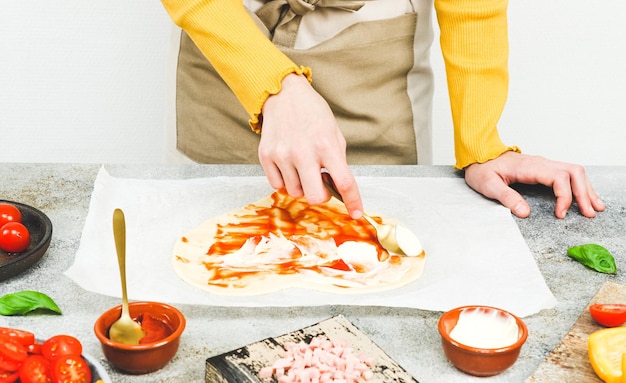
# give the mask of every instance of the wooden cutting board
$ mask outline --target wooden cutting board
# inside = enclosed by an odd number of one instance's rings
[[[299,330],[279,336],[265,339],[230,352],[211,357],[206,360],[205,382],[216,383],[277,382],[274,378],[261,381],[257,376],[262,367],[271,365],[284,355],[284,343],[289,342],[297,343],[302,340],[307,341],[316,336],[324,336],[330,340],[336,341],[340,340],[346,341],[356,354],[364,354],[374,359],[377,363],[370,368],[374,374],[373,378],[366,383],[384,383],[388,382],[407,383],[418,383],[415,379],[392,359],[363,333],[344,317],[339,315]]]
[[[602,383],[593,370],[588,358],[588,337],[591,333],[604,328],[595,322],[591,316],[588,309],[589,305],[597,303],[626,303],[626,286],[611,282],[606,282],[601,288],[560,343],[551,352],[541,364],[532,376],[526,380],[526,383],[558,383],[567,382],[590,383]]]

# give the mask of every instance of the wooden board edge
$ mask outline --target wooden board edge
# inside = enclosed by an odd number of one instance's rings
[[[589,306],[598,303],[607,303],[626,302],[626,286],[610,281],[606,281],[591,300],[559,344],[551,351],[525,383],[558,383],[566,381],[574,381],[582,383],[602,383],[595,373],[588,359],[587,348],[587,339],[591,333],[604,328],[593,320],[589,311]]]

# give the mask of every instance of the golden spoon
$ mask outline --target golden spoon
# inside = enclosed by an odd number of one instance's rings
[[[139,323],[132,319],[129,312],[126,285],[126,272],[125,267],[126,249],[126,237],[125,220],[123,211],[119,209],[115,209],[113,216],[113,229],[116,248],[122,288],[122,310],[121,317],[115,322],[111,326],[109,330],[109,338],[115,342],[125,344],[134,345],[139,344],[140,339],[146,334]]]
[[[363,218],[374,227],[379,243],[387,250],[398,255],[417,256],[421,254],[423,250],[421,243],[417,237],[408,229],[403,226],[394,224],[380,224],[363,212]],[[343,198],[336,188],[330,174],[322,171],[322,179],[324,184],[330,192],[332,196],[343,202]]]

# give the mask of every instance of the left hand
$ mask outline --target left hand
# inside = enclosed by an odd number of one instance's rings
[[[487,197],[498,201],[518,217],[525,218],[530,215],[530,207],[521,195],[509,186],[514,183],[535,184],[541,184],[552,188],[556,197],[555,214],[557,218],[564,218],[574,199],[574,197],[582,215],[589,218],[595,217],[596,213],[604,210],[605,206],[594,190],[582,166],[568,163],[554,161],[538,156],[533,156],[512,152],[506,152],[494,159],[483,163],[475,163],[465,168],[465,181],[471,188]]]

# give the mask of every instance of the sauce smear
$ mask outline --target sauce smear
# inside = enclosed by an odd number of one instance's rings
[[[308,265],[297,245],[306,247],[307,236],[322,240],[334,240],[337,248],[346,242],[364,242],[373,245],[379,260],[389,259],[390,255],[380,244],[372,227],[365,221],[352,219],[342,206],[324,205],[310,206],[305,199],[293,199],[283,189],[272,194],[272,205],[268,207],[251,204],[246,207],[247,213],[236,215],[236,221],[217,225],[214,244],[206,251],[209,257],[233,253],[239,250],[249,241],[257,244],[270,233],[281,236],[292,242],[294,246],[289,253],[289,258],[273,264],[263,265],[263,270],[226,267],[217,257],[215,262],[208,261],[203,264],[212,273],[211,284],[215,286],[231,287],[246,286],[238,282],[247,277],[264,273],[280,274],[285,275],[298,273],[302,270],[308,270],[322,274],[320,267],[332,268],[343,271],[351,270],[342,260],[329,259],[326,263],[315,265]],[[324,257],[329,256],[318,250],[317,256]]]
[[[237,215],[238,222],[218,225],[217,232],[215,236],[216,241],[207,252],[208,255],[225,254],[238,250],[250,237],[262,235],[269,233],[281,233],[286,237],[307,235],[322,239],[333,238],[338,246],[347,241],[367,242],[376,246],[380,259],[385,259],[388,254],[379,244],[374,229],[364,220],[353,220],[342,208],[329,205],[309,206],[305,199],[293,199],[283,190],[271,194],[273,202],[271,207],[251,205],[247,207],[253,211],[245,215]]]

